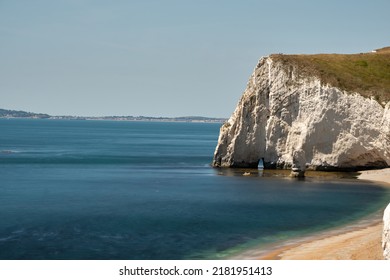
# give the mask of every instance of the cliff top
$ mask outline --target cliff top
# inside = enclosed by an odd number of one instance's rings
[[[303,55],[293,55],[277,54],[271,55],[271,58],[297,67],[300,75],[314,75],[320,78],[322,82],[350,92],[356,92],[366,97],[374,97],[377,101],[383,105],[390,101],[390,47],[385,47],[369,53],[349,54],[325,54]]]

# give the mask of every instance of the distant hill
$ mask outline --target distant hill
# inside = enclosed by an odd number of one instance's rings
[[[282,61],[286,64],[296,68],[297,66],[300,72],[298,76],[316,76],[320,78],[323,83],[351,92],[356,92],[366,97],[374,97],[382,106],[390,100],[390,47],[385,47],[368,53],[350,54],[326,54],[304,55],[293,55],[277,54],[271,55],[272,59]]]
[[[212,122],[221,123],[227,120],[223,118],[213,118],[197,116],[177,117],[172,118],[166,117],[159,117],[137,116],[104,116],[100,117],[96,116],[87,117],[83,116],[52,116],[47,114],[35,113],[23,111],[0,109],[0,118],[21,118],[44,119],[58,119],[81,120],[104,120],[127,121],[155,121],[178,122]]]
[[[0,118],[36,118],[45,119],[50,118],[50,115],[47,114],[35,113],[23,111],[9,110],[4,109],[0,109]]]

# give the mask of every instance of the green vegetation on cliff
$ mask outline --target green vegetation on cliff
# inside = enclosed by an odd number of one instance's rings
[[[273,59],[278,60],[293,66],[299,71],[299,75],[314,75],[320,78],[323,83],[331,85],[350,92],[356,92],[366,97],[374,97],[379,103],[383,105],[390,101],[390,47],[386,47],[370,53],[350,54],[326,54],[304,55],[292,55],[278,54],[272,55]]]

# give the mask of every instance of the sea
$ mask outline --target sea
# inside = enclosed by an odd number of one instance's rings
[[[29,119],[0,119],[0,259],[5,260],[60,260],[64,259],[87,260],[223,259],[254,246],[264,246],[343,225],[365,217],[377,211],[387,203],[390,197],[389,190],[380,186],[351,178],[323,177],[307,177],[303,180],[289,178],[282,173],[259,170],[219,169],[210,167],[221,124],[209,123],[146,122]]]

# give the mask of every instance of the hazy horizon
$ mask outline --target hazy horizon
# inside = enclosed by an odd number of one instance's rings
[[[164,116],[158,116],[138,115],[130,115],[132,114],[126,115],[70,115],[72,114],[54,115],[48,114],[45,112],[38,112],[28,111],[21,109],[16,109],[0,108],[0,109],[14,111],[20,111],[28,113],[37,114],[46,114],[51,116],[52,117],[98,117],[96,118],[103,117],[135,117],[156,118],[200,118],[221,119],[228,119],[226,118],[222,118],[210,116],[196,115],[192,115],[174,116],[170,117]]]
[[[353,53],[366,52],[390,45],[388,11],[390,7],[390,1],[331,1],[315,2],[306,0],[294,1],[247,0],[241,1],[181,1],[177,0],[157,1],[120,1],[110,2],[86,0],[48,1],[5,0],[0,2],[0,61],[0,74],[2,78],[0,85],[1,108],[55,115],[99,116],[123,115],[161,117],[200,116],[220,118],[228,118],[234,110],[245,87],[248,79],[259,58],[272,53]]]

